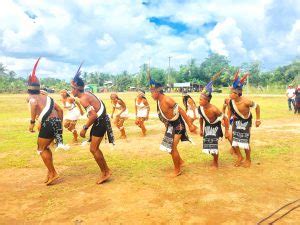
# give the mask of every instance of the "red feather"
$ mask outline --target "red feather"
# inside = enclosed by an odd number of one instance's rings
[[[241,83],[243,84],[244,82],[250,74],[249,72],[245,74],[244,75],[241,79],[240,82]]]
[[[41,58],[42,57],[39,57],[34,66],[32,73],[29,77],[29,81],[32,83],[37,83],[38,81],[38,80],[35,73],[36,73],[36,69],[39,62]]]
[[[240,69],[238,69],[234,75],[234,81],[236,81],[238,79],[240,71]]]

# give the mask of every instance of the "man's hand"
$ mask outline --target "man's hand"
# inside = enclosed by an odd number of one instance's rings
[[[35,124],[30,124],[29,127],[29,132],[31,132],[31,133],[35,132],[33,129]]]
[[[83,128],[80,132],[80,136],[83,138],[85,138],[86,132],[85,128],[84,130]]]
[[[261,121],[260,120],[256,120],[255,124],[257,128],[258,127],[261,125]]]
[[[229,139],[229,130],[225,130],[225,138],[228,139]]]
[[[193,124],[192,123],[189,127],[190,132],[195,133],[196,133],[196,131],[197,127]]]
[[[203,137],[204,133],[203,135],[203,130],[201,128],[200,132],[200,136]]]

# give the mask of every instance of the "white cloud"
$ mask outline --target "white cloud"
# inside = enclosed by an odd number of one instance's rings
[[[300,39],[300,17],[300,2],[295,0],[280,1],[276,0],[249,0],[240,2],[229,0],[203,1],[195,3],[194,1],[153,1],[153,5],[146,7],[141,2],[116,0],[110,1],[99,1],[95,0],[64,2],[43,1],[38,4],[34,1],[20,1],[4,0],[0,9],[0,60],[7,64],[8,68],[17,72],[21,75],[25,75],[30,71],[35,60],[39,56],[44,56],[41,64],[45,75],[71,77],[81,61],[85,60],[83,70],[97,70],[116,73],[125,70],[132,72],[137,72],[140,65],[147,62],[149,57],[153,66],[168,68],[168,56],[172,56],[171,65],[177,67],[193,58],[203,60],[210,51],[228,56],[235,65],[248,60],[261,60],[267,68],[272,68],[292,61],[299,54]],[[148,17],[161,17],[170,18],[171,22],[183,24],[189,29],[179,34],[174,33],[170,26],[158,26],[148,21]],[[28,10],[38,17],[33,20],[24,13]],[[216,27],[203,29],[204,24],[217,23]]]

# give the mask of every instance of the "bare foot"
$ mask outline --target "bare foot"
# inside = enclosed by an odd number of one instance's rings
[[[52,185],[54,181],[58,179],[60,177],[58,176],[60,175],[56,174],[52,177],[49,176],[49,180],[47,181],[46,185]]]
[[[47,183],[49,179],[49,172],[48,172],[46,177],[45,178],[44,183]]]
[[[243,164],[243,167],[248,168],[251,166],[251,160],[245,160]]]
[[[110,170],[104,174],[103,173],[97,182],[97,184],[101,184],[108,180],[111,176],[112,174]]]
[[[210,164],[210,168],[213,169],[218,169],[218,163],[214,161]]]
[[[239,158],[238,158],[234,165],[236,167],[237,167],[241,166],[243,159],[243,157]]]
[[[174,170],[174,173],[170,176],[174,178],[181,175],[182,171],[181,173],[181,170]]]
[[[185,163],[182,159],[180,162],[180,167],[184,167],[185,165]]]

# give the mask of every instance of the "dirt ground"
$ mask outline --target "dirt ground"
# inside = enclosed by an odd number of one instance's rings
[[[123,224],[252,224],[256,224],[276,210],[288,203],[300,199],[299,184],[300,171],[299,166],[300,123],[291,119],[279,121],[266,121],[262,127],[253,131],[253,163],[251,168],[234,168],[233,159],[228,150],[229,146],[226,141],[221,142],[220,169],[216,171],[209,169],[210,156],[199,157],[201,142],[200,138],[193,136],[196,146],[186,143],[181,143],[179,149],[186,163],[183,174],[176,178],[169,177],[172,167],[170,156],[160,151],[158,147],[162,137],[161,126],[157,123],[149,123],[149,135],[145,138],[139,137],[135,139],[133,132],[137,127],[128,128],[128,141],[118,140],[114,149],[107,144],[103,144],[102,148],[113,173],[112,180],[102,185],[96,185],[98,170],[87,148],[76,146],[71,154],[67,155],[63,152],[55,153],[54,155],[61,178],[58,184],[48,187],[41,183],[45,175],[45,170],[42,166],[37,168],[17,168],[0,170],[1,203],[0,208],[0,224]],[[299,224],[300,218],[300,208],[296,208],[274,224]],[[282,210],[262,224],[267,224],[294,207],[300,204],[299,201]],[[68,156],[86,155],[86,160],[68,164]],[[272,150],[272,143],[282,143],[282,152],[274,151],[274,157],[269,157]],[[117,155],[123,155],[119,164],[116,160],[113,164],[109,161]],[[36,156],[35,161],[41,160]]]

